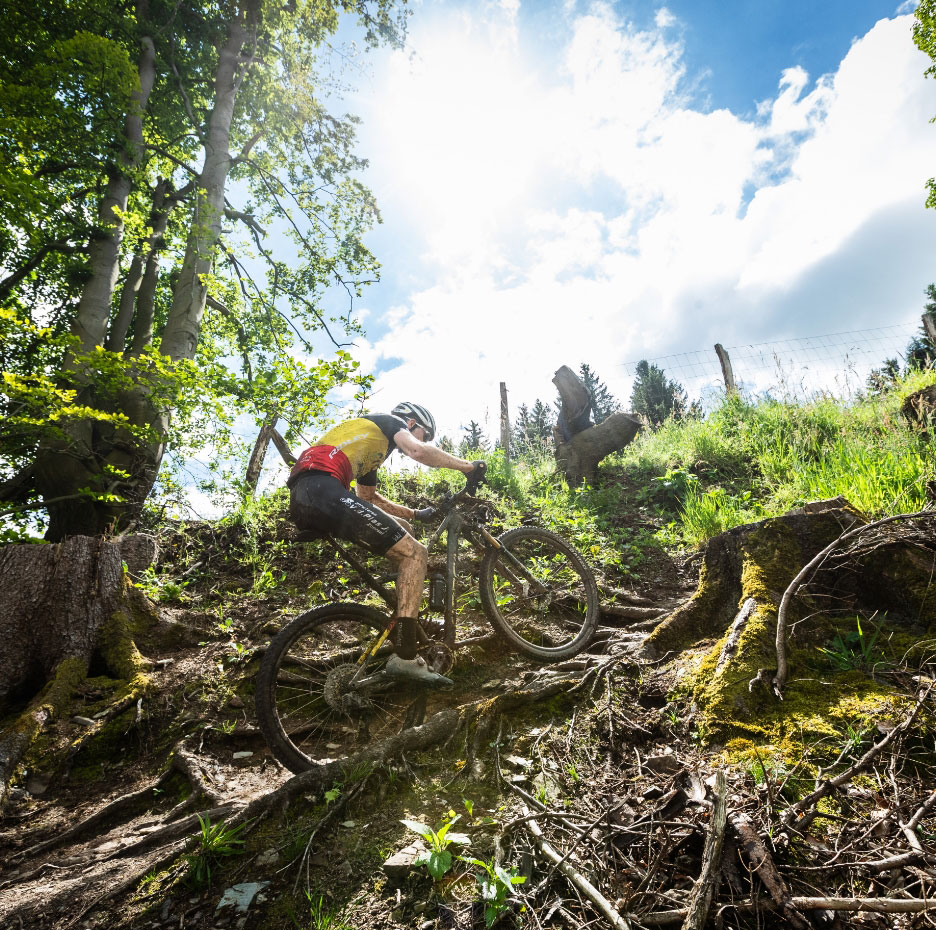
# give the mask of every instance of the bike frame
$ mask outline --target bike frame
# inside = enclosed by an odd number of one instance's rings
[[[446,533],[446,548],[445,595],[443,611],[444,621],[442,643],[450,649],[454,649],[456,642],[456,617],[455,602],[456,562],[459,540],[463,537],[478,551],[483,554],[493,549],[502,550],[507,559],[526,582],[542,593],[546,590],[508,550],[504,549],[498,541],[480,521],[466,520],[458,508],[466,493],[462,491],[443,505],[447,507],[446,515],[427,542],[427,549],[432,549],[441,538],[442,532]],[[352,552],[331,536],[323,537],[358,574],[365,583],[392,609],[396,606],[395,592],[382,584]],[[367,661],[377,653],[396,625],[395,619],[390,622],[358,660],[363,669]],[[421,629],[419,635],[425,637]]]

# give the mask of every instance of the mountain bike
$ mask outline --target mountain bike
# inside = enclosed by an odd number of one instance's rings
[[[443,703],[446,693],[391,679],[382,668],[394,649],[395,626],[390,616],[396,599],[386,579],[376,578],[349,548],[330,536],[322,536],[391,610],[355,603],[331,603],[304,612],[278,632],[264,653],[256,683],[256,707],[259,726],[275,758],[295,773],[349,755],[367,743],[423,723],[430,702]],[[457,638],[456,593],[458,561],[467,548],[481,555],[478,590],[484,615],[502,642],[523,656],[539,663],[562,662],[586,648],[596,630],[600,598],[594,575],[580,554],[557,534],[536,526],[523,525],[495,537],[486,525],[487,503],[475,497],[480,475],[455,494],[447,494],[435,504],[435,515],[443,517],[426,545],[432,554],[445,534],[445,572],[430,572],[428,604],[420,619],[419,650],[432,670],[444,675],[454,666],[455,650],[490,637]]]

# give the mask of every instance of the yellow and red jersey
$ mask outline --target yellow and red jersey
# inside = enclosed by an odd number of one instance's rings
[[[396,447],[393,438],[399,431],[408,429],[406,422],[396,416],[379,414],[348,420],[327,431],[317,443],[304,450],[290,472],[289,485],[303,472],[314,470],[330,474],[339,479],[346,488],[350,488],[351,481],[355,480],[364,485],[376,486],[376,470]]]

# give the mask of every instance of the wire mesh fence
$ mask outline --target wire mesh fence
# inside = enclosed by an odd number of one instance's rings
[[[882,366],[888,358],[902,359],[908,343],[920,332],[919,322],[911,320],[904,323],[862,330],[831,333],[766,342],[730,345],[726,347],[739,391],[750,396],[770,395],[781,398],[803,400],[823,394],[849,399],[865,389],[870,371]],[[680,383],[692,401],[710,402],[726,389],[716,350],[712,348],[644,359],[662,369],[667,377]],[[628,374],[633,375],[638,360],[622,363]]]

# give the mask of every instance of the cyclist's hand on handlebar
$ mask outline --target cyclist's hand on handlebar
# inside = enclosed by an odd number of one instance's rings
[[[419,509],[414,509],[413,514],[413,519],[422,522],[427,522],[435,516],[437,512],[437,508],[430,506]]]
[[[469,493],[473,493],[484,481],[487,467],[487,463],[482,460],[476,460],[471,463],[474,467],[473,471],[467,475],[467,480],[466,489]]]

